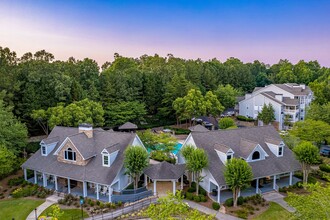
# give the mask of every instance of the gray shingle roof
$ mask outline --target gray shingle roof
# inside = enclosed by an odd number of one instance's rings
[[[137,134],[118,132],[110,132],[99,129],[94,129],[93,134],[94,148],[96,156],[92,157],[88,163],[84,166],[64,163],[57,160],[57,156],[54,153],[62,143],[66,137],[74,135],[78,133],[78,128],[72,128],[56,126],[49,135],[49,138],[56,136],[60,137],[60,140],[53,151],[47,156],[41,156],[40,149],[25,162],[21,167],[25,168],[56,175],[62,177],[68,177],[80,181],[89,181],[109,185],[112,183],[123,165],[123,153],[127,146],[131,144]],[[102,157],[101,153],[103,149],[113,146],[119,151],[115,160],[110,167],[102,167]],[[77,143],[82,140],[79,133]],[[88,147],[90,145],[83,145]],[[80,151],[81,147],[79,147]]]
[[[168,163],[169,162],[164,161],[162,162],[157,164],[149,165],[144,171],[144,173],[152,179],[155,180],[175,180],[180,178],[184,173],[185,169],[185,165],[183,164],[176,164],[176,165]]]
[[[50,144],[58,142],[60,139],[58,136],[54,136],[56,137],[52,137],[50,138],[48,137],[42,140],[42,142],[44,142],[46,144]]]
[[[138,129],[138,126],[130,122],[127,122],[122,125],[118,127],[120,128],[118,128],[119,130],[134,129]]]
[[[277,99],[275,97],[276,94],[272,92],[264,92],[260,93],[260,94],[265,96],[278,103],[282,105],[284,105],[284,103]]]
[[[191,131],[198,132],[208,132],[209,130],[203,126],[199,124],[197,124],[197,125],[189,127],[188,129]]]
[[[246,159],[248,157],[258,144],[258,143],[253,141],[242,138],[240,139],[240,143],[239,147],[240,145],[239,154],[240,156]]]
[[[230,147],[227,146],[223,144],[216,143],[215,145],[214,143],[214,149],[224,153],[227,153],[230,148]]]
[[[283,97],[283,101],[286,105],[291,106],[295,106],[299,105],[299,100],[297,99],[292,99],[288,97]]]
[[[79,134],[72,135],[68,137],[76,148],[77,148],[80,153],[83,157],[84,159],[88,159],[96,155],[95,143],[95,139],[93,138],[88,138],[86,134],[84,133],[77,133]]]
[[[301,88],[298,84],[292,83],[288,83],[286,84],[273,84],[276,86],[284,90],[293,94],[294,95],[300,96],[301,95],[308,95],[311,91],[311,89],[307,86],[305,86],[305,89]]]
[[[261,160],[249,163],[253,169],[254,178],[264,177],[276,174],[298,170],[300,169],[300,164],[295,158],[292,151],[285,146],[282,157],[278,157],[273,154],[265,143],[265,137],[277,140],[281,140],[280,136],[273,126],[265,126],[261,127],[244,128],[231,130],[226,130],[212,131],[204,133],[196,133],[194,132],[191,134],[197,146],[204,149],[207,152],[209,160],[209,170],[219,185],[226,185],[223,173],[225,168],[225,166],[214,151],[214,144],[222,144],[230,148],[235,152],[233,157],[241,157],[241,140],[243,139],[260,144],[260,145],[269,156],[264,160]]]

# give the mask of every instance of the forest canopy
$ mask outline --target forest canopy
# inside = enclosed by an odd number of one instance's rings
[[[14,115],[27,125],[30,134],[43,132],[38,124],[38,120],[34,120],[36,111],[42,110],[46,112],[50,109],[71,108],[76,107],[79,102],[84,100],[89,103],[97,102],[103,108],[98,111],[105,113],[99,125],[110,126],[116,126],[128,120],[138,124],[142,121],[158,124],[165,122],[176,122],[176,112],[173,108],[173,102],[178,98],[183,98],[193,89],[200,92],[204,98],[210,90],[215,95],[222,106],[229,108],[235,104],[233,97],[246,92],[251,92],[254,88],[273,83],[303,83],[311,86],[316,96],[316,100],[319,105],[325,104],[330,100],[329,68],[323,67],[316,61],[300,61],[294,64],[287,60],[281,60],[272,66],[257,60],[251,63],[244,63],[236,58],[230,58],[223,62],[216,59],[204,61],[200,59],[195,60],[178,58],[170,54],[166,57],[162,57],[156,54],[152,56],[144,55],[138,58],[125,57],[115,54],[113,62],[107,62],[100,67],[96,61],[88,58],[78,60],[72,57],[65,61],[56,60],[53,54],[44,50],[33,53],[29,52],[20,57],[13,51],[5,47],[0,47],[0,91],[5,91],[4,105],[12,107]],[[76,121],[68,123],[75,125]]]

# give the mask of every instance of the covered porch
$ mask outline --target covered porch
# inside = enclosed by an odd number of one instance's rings
[[[261,194],[273,191],[279,191],[279,188],[286,187],[295,184],[300,181],[302,180],[293,176],[293,172],[288,172],[290,173],[285,173],[277,175],[261,178],[254,179],[251,183],[251,186],[241,191],[239,195],[240,196],[246,197],[251,196],[257,194]],[[220,193],[218,193],[218,188],[219,188],[217,184],[210,181],[210,190],[209,197],[213,200],[220,203],[226,202],[225,201],[230,198],[233,198],[232,191],[225,186],[221,186],[220,189]]]
[[[57,192],[61,192],[67,194],[71,194],[77,196],[88,197],[93,199],[100,200],[106,202],[111,202],[111,198],[113,194],[113,188],[109,185],[100,184],[86,181],[76,180],[70,178],[57,176],[52,174],[45,173],[34,170],[33,172],[34,174],[32,178],[27,179],[27,169],[24,169],[24,176],[25,180],[31,183],[39,185]]]
[[[158,196],[158,192],[157,188],[161,193],[161,195],[166,194],[169,188],[170,189],[170,185],[172,185],[172,190],[171,190],[174,195],[179,187],[180,190],[184,189],[183,188],[183,177],[185,170],[185,165],[183,164],[171,164],[165,161],[162,162],[157,164],[151,165],[147,168],[146,168],[144,172],[145,176],[145,182],[148,182],[148,177],[153,183],[152,187],[153,189],[153,194]],[[157,181],[158,183],[158,188],[157,186]]]

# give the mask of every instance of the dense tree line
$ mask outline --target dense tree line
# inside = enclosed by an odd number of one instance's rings
[[[148,120],[155,120],[174,121],[176,116],[172,101],[186,96],[191,89],[198,91],[205,97],[208,91],[212,91],[216,95],[222,106],[227,108],[232,106],[234,102],[231,96],[227,97],[227,93],[236,95],[240,93],[251,92],[255,86],[262,86],[272,83],[292,82],[310,84],[316,95],[318,104],[322,105],[328,102],[330,87],[329,82],[330,70],[319,65],[317,61],[300,61],[295,65],[286,60],[282,60],[271,66],[258,61],[251,63],[244,63],[236,58],[229,58],[224,62],[214,59],[206,61],[198,60],[188,60],[175,57],[170,54],[164,58],[158,55],[151,56],[145,55],[138,58],[129,58],[115,54],[113,63],[107,62],[100,67],[94,60],[87,58],[80,60],[71,57],[66,61],[55,60],[52,54],[43,50],[33,54],[29,52],[20,57],[8,48],[0,48],[0,91],[6,91],[4,102],[6,106],[13,106],[15,116],[25,123],[29,129],[30,133],[40,129],[38,121],[32,119],[32,115],[35,110],[46,110],[59,106],[68,106],[72,103],[87,99],[91,101],[100,102],[104,111],[104,126],[116,126],[127,120],[138,123],[143,119]],[[232,90],[228,90],[229,84]]]

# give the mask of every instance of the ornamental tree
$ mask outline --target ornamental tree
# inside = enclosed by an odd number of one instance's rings
[[[145,148],[140,146],[130,146],[125,150],[124,155],[124,166],[126,169],[126,174],[130,175],[133,178],[134,182],[134,189],[138,189],[138,183],[139,179],[142,174],[144,169],[149,165],[149,161],[148,154]]]
[[[293,152],[294,152],[297,159],[301,164],[303,173],[303,183],[307,183],[311,165],[317,163],[319,159],[319,149],[314,145],[311,142],[303,141],[295,147],[293,148]]]
[[[194,147],[190,145],[187,145],[183,147],[180,152],[181,152],[182,155],[185,159],[185,161],[189,160],[191,155],[195,148]],[[187,166],[188,175],[189,183],[189,187],[191,187],[192,175],[192,171],[189,166],[188,168]]]
[[[208,165],[208,158],[206,153],[203,149],[197,148],[193,149],[190,154],[186,159],[187,159],[186,162],[187,169],[194,173],[196,178],[196,192],[198,195],[199,189],[199,184],[202,180],[201,173],[203,168],[206,168]]]
[[[263,123],[267,125],[274,121],[275,120],[275,116],[273,107],[272,106],[270,102],[268,106],[265,103],[264,105],[261,112],[258,115],[258,119],[262,121]]]
[[[224,172],[225,180],[227,184],[233,192],[233,203],[234,207],[237,207],[237,203],[239,192],[244,189],[247,188],[252,180],[253,176],[252,169],[250,165],[244,160],[237,158],[233,158],[229,161],[227,161],[225,170]]]

